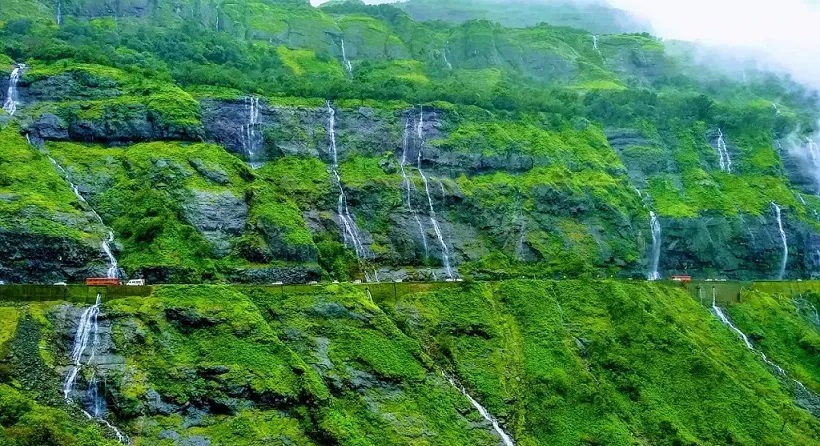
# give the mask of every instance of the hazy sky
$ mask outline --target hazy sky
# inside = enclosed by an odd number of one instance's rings
[[[820,88],[820,0],[605,0],[611,4],[649,21],[658,35],[664,38],[697,41],[710,45],[762,52],[766,60],[793,74],[796,79]],[[370,0],[366,3],[384,3],[388,0]],[[323,0],[310,0],[314,4],[323,3]],[[550,0],[531,0],[537,2]]]

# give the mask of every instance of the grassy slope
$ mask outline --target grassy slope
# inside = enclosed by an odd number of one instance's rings
[[[684,293],[651,285],[631,285],[615,282],[533,282],[515,281],[494,285],[473,285],[464,292],[453,291],[417,294],[381,305],[442,364],[453,369],[493,412],[504,414],[513,433],[525,444],[668,444],[696,442],[710,444],[817,444],[818,422],[792,403],[787,393],[754,354],[749,353],[736,337]]]

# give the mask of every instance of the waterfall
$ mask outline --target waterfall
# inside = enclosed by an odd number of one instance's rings
[[[405,128],[403,138],[403,149],[402,158],[400,164],[400,170],[403,180],[402,185],[406,193],[406,207],[412,214],[418,226],[425,252],[425,258],[429,256],[429,246],[427,241],[427,237],[420,218],[416,210],[412,205],[411,194],[413,188],[413,184],[410,180],[406,172],[407,157],[408,153],[410,125],[410,118],[407,118],[405,122]]]
[[[447,48],[445,47],[442,52],[444,61],[449,70],[452,70],[453,68],[452,64],[449,61],[447,55]]]
[[[86,205],[95,218],[100,224],[104,225],[104,222],[100,215],[90,205],[80,192],[78,186],[71,182],[68,172],[52,157],[47,154],[46,156],[55,167],[69,186],[77,198]],[[107,238],[102,240],[101,244],[101,248],[107,257],[109,265],[107,272],[107,278],[120,278],[118,262],[112,251],[111,246],[114,241],[114,235],[113,231],[108,231]]]
[[[810,161],[812,165],[817,188],[817,193],[820,194],[820,148],[816,142],[810,137],[806,137],[807,149]]]
[[[248,118],[247,124],[241,126],[241,137],[243,149],[252,168],[257,168],[258,164],[253,161],[256,159],[258,142],[257,133],[257,127],[259,123],[259,97],[250,96],[245,98],[245,106]]]
[[[603,57],[598,45],[599,41],[599,37],[598,35],[594,35],[592,36],[593,40],[593,50],[597,53],[602,57]]]
[[[56,24],[59,26],[63,25],[62,24],[62,6],[63,0],[58,0],[57,2],[56,15]]]
[[[417,134],[419,141],[419,148],[417,158],[417,169],[425,187],[425,191],[429,207],[430,217],[431,224],[433,228],[438,241],[442,249],[442,261],[447,275],[450,280],[454,279],[454,275],[450,260],[450,251],[444,240],[443,234],[439,225],[429,187],[429,182],[422,168],[422,157],[424,144],[423,129],[424,122],[423,111],[423,106],[420,106],[419,113],[419,118],[417,124]]]
[[[650,225],[652,237],[651,260],[650,271],[648,274],[648,280],[652,281],[660,279],[659,269],[659,265],[661,250],[661,226],[658,218],[654,211],[650,211]]]
[[[472,405],[486,421],[490,422],[495,432],[501,439],[504,445],[505,446],[515,446],[515,443],[512,438],[500,425],[497,419],[490,414],[488,410],[484,407],[467,392],[466,388],[459,384],[454,379],[443,373],[442,374],[449,383],[452,386],[461,392],[468,400]]]
[[[14,115],[20,102],[19,101],[17,86],[24,70],[27,68],[26,65],[21,63],[16,65],[12,70],[9,77],[9,83],[6,98],[4,102],[3,109],[10,115]]]
[[[783,255],[778,277],[779,281],[783,279],[785,275],[789,252],[787,236],[783,226],[782,220],[781,209],[776,203],[772,202],[772,205],[774,209],[777,223],[778,227],[783,246]]]
[[[761,351],[756,349],[746,334],[734,325],[725,313],[723,309],[716,304],[716,288],[713,287],[712,314],[724,325],[734,332],[743,342],[747,349],[760,357],[766,365],[775,370],[780,377],[790,380],[794,384],[797,396],[800,396],[811,401],[811,405],[808,409],[813,412],[817,409],[812,407],[820,403],[820,397],[807,388],[803,383],[790,377],[784,369],[772,361]],[[815,416],[820,416],[816,413]]]
[[[808,319],[811,324],[820,329],[820,314],[814,304],[809,301],[804,297],[801,297],[794,300],[794,304],[799,314],[803,315]]]
[[[718,129],[719,136],[717,142],[717,148],[719,159],[719,164],[721,171],[729,173],[733,172],[732,171],[732,162],[724,137],[722,130]]]
[[[344,68],[349,76],[352,76],[353,72],[353,70],[352,63],[348,60],[346,52],[345,42],[343,38],[341,38],[341,48]]]
[[[352,246],[358,258],[361,259],[366,258],[367,252],[362,243],[360,235],[354,219],[349,210],[346,194],[338,171],[338,161],[335,126],[336,125],[335,114],[335,110],[328,100],[326,104],[329,117],[328,120],[328,127],[329,147],[332,158],[331,172],[335,183],[339,191],[339,195],[337,201],[337,213],[342,231],[344,241],[346,245]]]
[[[75,385],[80,371],[85,367],[89,367],[91,371],[91,377],[88,382],[86,397],[91,402],[92,412],[82,409],[83,413],[90,419],[99,421],[111,430],[121,443],[130,444],[129,439],[116,427],[104,419],[106,412],[106,402],[100,391],[101,387],[96,371],[93,367],[95,358],[100,341],[99,328],[99,319],[101,303],[101,294],[97,293],[95,304],[87,308],[81,313],[70,356],[72,364],[63,384],[63,393],[66,403],[73,404],[72,395],[75,391]]]

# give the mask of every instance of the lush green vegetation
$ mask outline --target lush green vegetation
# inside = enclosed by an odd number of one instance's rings
[[[495,283],[401,285],[401,294],[393,294],[392,286],[373,287],[373,301],[363,286],[292,287],[158,286],[150,297],[112,300],[103,306],[102,327],[111,327],[111,345],[104,334],[101,354],[109,354],[105,368],[108,417],[141,444],[162,444],[161,438],[202,438],[225,445],[278,444],[442,444],[498,444],[498,439],[465,398],[442,377],[440,369],[460,382],[503,423],[519,445],[578,444],[634,445],[638,440],[652,444],[817,444],[819,422],[792,401],[791,390],[738,337],[684,291],[666,286],[609,281],[518,281]],[[61,400],[60,383],[76,314],[60,303],[0,306],[0,438],[12,445],[103,444],[104,428],[79,417]],[[728,309],[741,327],[789,373],[816,387],[819,368],[807,347],[816,328],[789,309],[790,301],[756,292]],[[781,309],[761,310],[757,329],[744,315],[773,304]]]
[[[779,382],[755,355],[747,351],[738,338],[687,295],[676,290],[648,285],[630,285],[614,282],[517,282],[493,285],[475,284],[462,289],[388,298],[379,304],[407,331],[420,340],[437,362],[457,374],[495,414],[503,416],[521,444],[633,444],[638,437],[652,444],[725,443],[745,444],[816,443],[818,421],[806,412],[790,406],[789,386]],[[816,367],[807,372],[816,379]]]

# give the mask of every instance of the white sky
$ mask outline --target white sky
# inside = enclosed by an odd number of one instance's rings
[[[768,62],[791,73],[798,80],[820,89],[820,0],[604,0],[614,6],[628,11],[637,16],[648,20],[657,34],[663,38],[701,42],[710,45],[760,52]],[[389,0],[368,0],[367,3],[385,3]],[[315,5],[327,0],[310,0]]]

